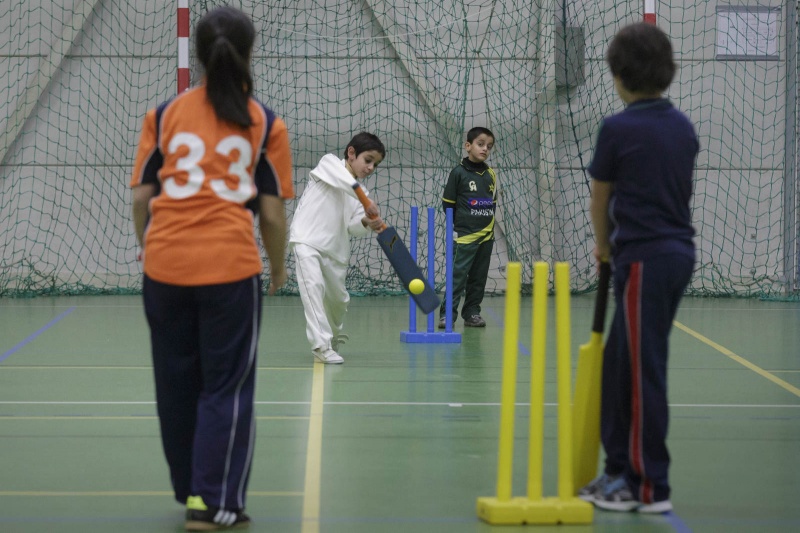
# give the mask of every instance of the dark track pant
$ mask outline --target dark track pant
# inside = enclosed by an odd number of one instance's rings
[[[261,284],[259,276],[228,284],[192,287],[177,286],[160,283],[145,276],[143,290],[145,311],[150,328],[157,404],[163,447],[169,467],[176,499],[184,504],[188,496],[202,496],[206,505],[232,510],[243,509],[253,453],[255,431],[254,392],[256,352],[261,314]]]
[[[665,255],[649,260],[616,267],[613,274],[616,309],[605,348],[603,365],[601,413],[601,434],[606,457],[605,473],[612,475],[624,474],[634,497],[645,504],[670,499],[668,473],[670,458],[666,444],[669,417],[667,391],[668,338],[679,303],[691,277],[694,262],[691,257],[679,255]]]
[[[494,241],[490,240],[485,242],[464,244],[454,243],[453,252],[453,283],[452,314],[454,321],[458,314],[458,307],[463,292],[464,294],[464,303],[461,313],[462,318],[466,319],[473,315],[480,314],[482,301],[484,296]],[[440,308],[440,317],[444,317],[446,312],[446,298],[443,298]]]

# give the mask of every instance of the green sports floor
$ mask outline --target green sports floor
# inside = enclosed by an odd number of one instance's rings
[[[353,298],[346,322],[350,342],[342,348],[344,366],[316,365],[307,346],[299,297],[266,297],[257,382],[258,436],[248,502],[253,532],[296,533],[479,533],[520,531],[621,532],[800,532],[800,304],[733,299],[684,298],[671,339],[670,385],[673,513],[653,517],[596,511],[592,526],[490,526],[475,518],[476,497],[495,495],[505,298],[487,298],[484,303],[485,329],[464,330],[459,319],[454,330],[463,334],[461,344],[401,343],[400,332],[408,329],[408,299],[399,297]],[[167,472],[160,445],[149,356],[148,333],[139,296],[100,296],[0,300],[0,533],[63,532],[182,532],[182,508],[172,500]],[[514,495],[525,494],[530,338],[530,298],[522,298]],[[557,494],[557,456],[553,314],[549,319],[543,482],[545,495]],[[588,337],[594,295],[571,298],[572,356]]]

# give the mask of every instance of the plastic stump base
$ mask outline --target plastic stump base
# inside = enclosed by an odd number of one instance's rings
[[[555,497],[538,500],[532,500],[522,497],[511,498],[507,501],[501,501],[494,497],[482,497],[477,499],[477,514],[480,519],[492,525],[551,524],[591,524],[593,520],[593,505],[576,497],[564,500]]]
[[[407,343],[461,343],[461,333],[457,332],[417,332],[401,331],[400,340]]]

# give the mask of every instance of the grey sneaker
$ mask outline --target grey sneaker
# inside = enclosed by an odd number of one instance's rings
[[[468,318],[464,320],[464,327],[486,327],[486,322],[480,315],[476,314],[477,315],[472,315]]]
[[[338,352],[341,346],[347,343],[349,336],[345,334],[339,334],[334,336],[331,342],[331,346],[333,350]]]
[[[606,484],[605,488],[601,491],[595,492],[593,502],[595,506],[602,509],[614,511],[628,512],[636,509],[642,504],[634,498],[624,478],[620,476]]]
[[[334,350],[329,348],[330,349],[317,349],[313,350],[314,357],[319,361],[325,364],[340,364],[344,361],[342,357]]]
[[[620,476],[611,476],[605,473],[604,472],[578,491],[578,497],[584,501],[593,502],[595,501],[595,495],[601,495],[607,485],[618,478]]]
[[[445,317],[441,317],[439,320],[438,325],[438,329],[445,329],[446,327],[446,319]]]
[[[623,477],[620,476],[613,479],[605,485],[604,489],[595,491],[592,502],[599,508],[607,510],[624,512],[635,511],[646,514],[658,514],[670,512],[673,508],[670,500],[663,500],[650,503],[643,503],[635,499]]]

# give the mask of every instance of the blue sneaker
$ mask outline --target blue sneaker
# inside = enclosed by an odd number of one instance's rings
[[[620,477],[619,475],[613,476],[603,473],[578,491],[578,497],[585,501],[594,502],[596,494],[600,495],[608,484]]]

